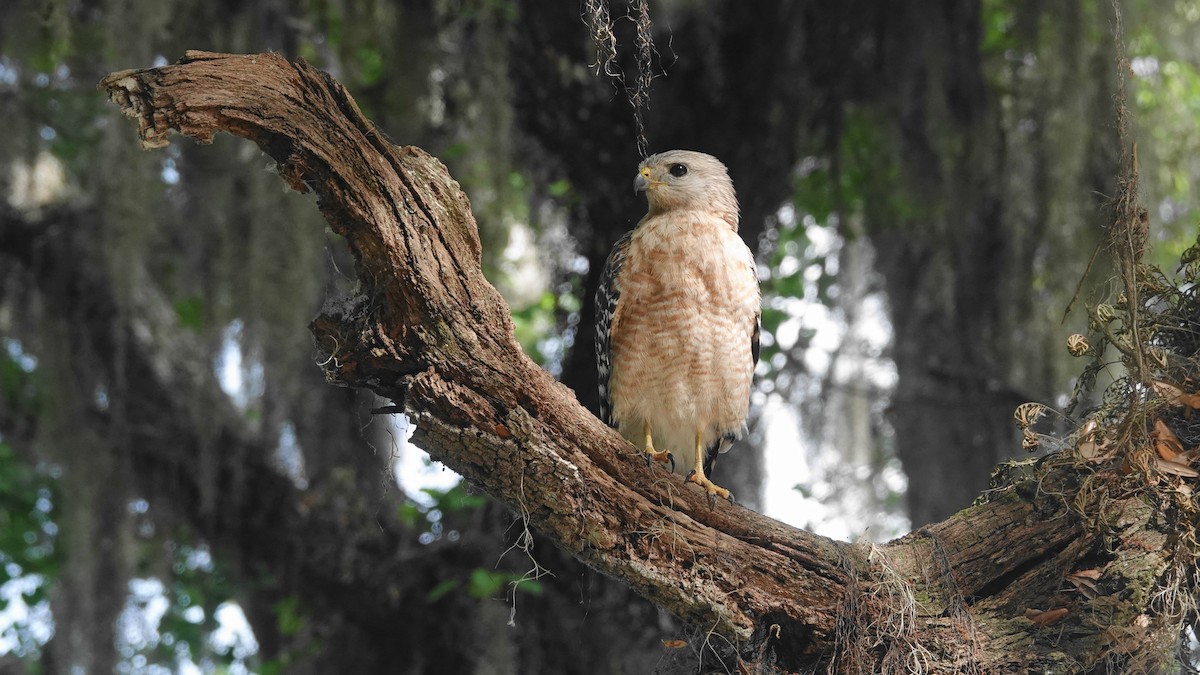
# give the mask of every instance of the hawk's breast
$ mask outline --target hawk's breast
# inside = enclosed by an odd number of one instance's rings
[[[643,420],[651,422],[656,447],[673,451],[678,472],[690,471],[696,434],[701,433],[706,447],[724,435],[740,431],[746,418],[753,373],[752,342],[760,301],[752,253],[724,219],[708,213],[684,211],[649,217],[634,232],[617,281],[621,297],[613,321],[611,386],[614,418],[625,436],[640,446]]]

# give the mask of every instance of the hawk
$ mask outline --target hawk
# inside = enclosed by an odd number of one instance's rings
[[[717,453],[724,452],[745,432],[753,374],[758,357],[761,298],[753,255],[738,234],[739,210],[734,188],[725,166],[717,159],[701,152],[674,150],[650,156],[641,163],[634,182],[635,193],[646,192],[649,210],[635,228],[618,241],[606,262],[596,300],[596,346],[602,419],[658,462],[671,462],[672,469],[705,489],[712,503],[719,496],[732,500],[730,493],[709,479]]]

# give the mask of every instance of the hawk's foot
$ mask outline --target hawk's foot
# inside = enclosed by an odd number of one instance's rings
[[[644,448],[647,459],[647,465],[650,466],[652,460],[659,463],[665,463],[670,462],[672,472],[674,472],[675,466],[675,461],[670,451],[664,450],[656,450],[653,445],[652,430],[648,421],[643,421]]]
[[[671,466],[671,470],[674,471],[675,463],[673,456],[670,451],[664,450],[655,450],[651,448],[646,451],[647,466],[651,466],[652,461],[665,464],[669,462]]]
[[[710,508],[715,508],[717,497],[727,499],[731,504],[735,502],[734,498],[730,491],[715,484],[705,476],[702,470],[693,469],[686,477],[685,482],[690,482],[701,486],[707,492]]]

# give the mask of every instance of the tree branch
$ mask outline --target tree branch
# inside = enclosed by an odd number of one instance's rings
[[[1103,659],[1160,644],[1144,636],[1169,634],[1174,626],[1161,611],[1134,643],[1119,643],[1084,619],[1081,596],[1061,600],[1077,611],[1055,629],[1070,625],[1078,651],[1067,650],[1023,613],[1035,604],[1052,605],[1065,574],[1104,548],[1066,501],[1047,492],[1048,481],[1021,481],[943,523],[932,525],[884,547],[845,544],[804,532],[734,505],[710,509],[703,493],[658,468],[648,468],[640,453],[578,404],[572,395],[520,352],[507,306],[481,272],[479,239],[467,199],[439,161],[416,147],[395,147],[368,121],[341,85],[302,61],[293,64],[273,54],[239,56],[189,51],[177,65],[111,74],[99,85],[137,123],[144,148],[162,147],[173,130],[207,143],[220,130],[254,141],[277,162],[280,174],[295,190],[316,192],[321,213],[352,248],[362,289],[354,297],[331,301],[312,325],[331,383],[368,388],[400,405],[420,430],[417,440],[437,459],[524,515],[532,525],[584,563],[624,581],[669,612],[735,642],[739,658],[791,672],[823,663],[877,671],[919,662],[936,673],[1061,664],[1061,659]],[[1152,588],[1170,559],[1160,545],[1154,552],[1138,549],[1141,568],[1112,570],[1125,587]],[[1140,544],[1162,537],[1148,526],[1152,512],[1132,497],[1119,518]],[[1145,600],[1113,617],[1128,628],[1133,616],[1152,611]],[[1078,483],[1084,472],[1062,467],[1060,483]]]

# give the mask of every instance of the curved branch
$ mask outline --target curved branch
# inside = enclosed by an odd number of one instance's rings
[[[736,642],[739,658],[793,671],[830,660],[842,668],[891,669],[914,658],[940,672],[1058,663],[1064,647],[1038,638],[1040,627],[1022,615],[1042,595],[1046,604],[1073,565],[1098,547],[1062,499],[1017,487],[996,493],[991,500],[882,548],[834,542],[732,505],[710,509],[703,494],[659,468],[648,468],[640,453],[578,404],[571,393],[525,357],[515,339],[508,307],[481,272],[479,240],[467,198],[440,162],[416,147],[394,147],[361,113],[341,84],[302,61],[292,63],[274,54],[228,55],[191,51],[176,65],[111,74],[99,86],[136,121],[144,147],[162,147],[173,130],[207,143],[218,130],[252,140],[277,162],[279,172],[294,189],[317,193],[319,207],[335,231],[347,238],[356,258],[361,293],[329,303],[312,325],[331,383],[370,389],[396,402],[418,426],[420,443],[437,459],[526,516],[531,524],[580,560],[627,583],[675,615]],[[1080,629],[1092,659],[1108,655],[1101,629]],[[1131,507],[1128,528],[1149,537],[1147,510]],[[1146,563],[1163,567],[1165,554]],[[1022,644],[1019,655],[1003,647]]]

